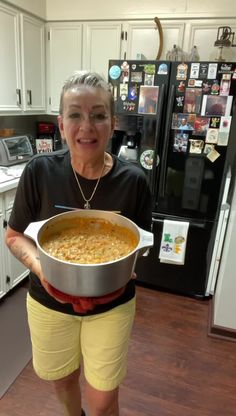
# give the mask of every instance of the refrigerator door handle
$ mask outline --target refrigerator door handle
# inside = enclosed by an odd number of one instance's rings
[[[158,150],[160,138],[160,133],[163,115],[163,108],[164,104],[165,92],[166,87],[163,83],[160,88],[159,98],[158,101],[158,105],[159,111],[157,112],[156,125],[155,135],[154,142],[153,166],[153,171],[151,189],[154,197],[156,190],[157,177],[159,168],[159,161],[160,159],[158,154],[159,148]]]
[[[160,159],[160,172],[159,189],[158,196],[160,197],[164,197],[165,191],[166,179],[167,157],[168,150],[169,144],[169,134],[171,126],[172,120],[172,113],[175,96],[175,85],[171,85],[170,94],[170,98],[168,103],[167,112],[167,121],[164,136],[163,146],[162,153]]]

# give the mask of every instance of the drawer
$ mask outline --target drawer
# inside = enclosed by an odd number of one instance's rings
[[[6,192],[5,192],[4,196],[5,196],[4,200],[5,210],[11,209],[13,206],[14,201],[15,197],[16,191],[17,188],[15,188],[10,190]]]

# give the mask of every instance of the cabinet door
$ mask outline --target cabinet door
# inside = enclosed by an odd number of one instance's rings
[[[68,23],[53,24],[47,25],[47,60],[48,64],[47,77],[48,103],[48,113],[58,113],[59,109],[60,93],[64,82],[73,72],[82,68],[82,24],[78,23],[72,23],[68,22]]]
[[[8,246],[4,245],[4,253],[3,253],[5,257],[5,273],[9,286],[8,290],[14,287],[15,286],[23,279],[29,274],[29,270],[19,261],[12,255],[10,251],[7,247]],[[5,214],[5,218],[8,224],[8,222],[10,216],[11,210],[7,210]]]
[[[83,58],[83,68],[97,72],[102,75],[103,75],[106,80],[108,79],[108,63],[109,59],[120,59],[121,55],[121,47],[122,25],[120,22],[90,22],[84,24]]]
[[[125,33],[125,38],[127,38],[126,55],[126,59],[140,59],[155,60],[158,53],[160,42],[160,38],[155,21],[150,19],[150,21],[128,22],[124,25]],[[184,27],[185,25],[183,21],[167,21],[161,21],[163,33],[163,50],[160,59],[165,60],[167,51],[173,47],[173,44],[176,44],[182,48],[183,43]]]
[[[189,53],[193,45],[197,46],[201,61],[215,60],[219,58],[220,51],[219,48],[214,46],[214,44],[217,38],[218,27],[223,26],[231,26],[232,32],[236,32],[236,19],[224,21],[211,19],[201,20],[190,21],[186,23],[185,40],[185,48]],[[222,54],[225,61],[229,61],[236,62],[236,48],[232,47],[223,48]]]
[[[18,12],[0,3],[0,112],[22,112],[21,103],[21,89],[20,66],[19,33],[19,17]]]
[[[45,110],[45,55],[44,32],[44,23],[27,15],[21,14],[21,37],[22,41],[21,43],[22,65],[23,90],[24,98],[24,111],[37,113]]]

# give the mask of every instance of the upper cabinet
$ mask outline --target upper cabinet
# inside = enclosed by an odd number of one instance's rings
[[[21,45],[22,67],[22,80],[23,102],[23,110],[29,112],[37,112],[45,111],[45,54],[44,25],[42,22],[21,13]]]
[[[63,22],[61,23],[46,24],[47,52],[47,109],[49,113],[58,113],[59,109],[60,94],[63,84],[67,77],[71,75],[74,71],[82,69],[82,24],[78,23]]]
[[[45,111],[45,52],[44,29],[44,23],[39,20],[23,14],[12,8],[0,3],[0,54],[1,58],[0,73],[0,113],[8,114],[39,113]]]
[[[108,63],[109,59],[137,59],[138,55],[142,54],[145,58],[154,60],[156,58],[159,46],[159,35],[154,20],[151,21],[125,22],[91,22],[77,23],[64,22],[58,23],[49,23],[46,25],[47,37],[47,70],[48,112],[52,114],[57,114],[59,109],[60,92],[65,79],[76,70],[80,69],[96,71],[108,79]],[[164,40],[162,58],[165,59],[166,51],[176,43],[182,46],[184,30],[184,22],[179,21],[177,22],[166,21],[163,25]],[[63,62],[60,56],[63,50]]]
[[[107,79],[108,77],[108,59],[119,59],[121,56],[122,50],[122,22],[90,22],[88,23],[84,23],[83,50],[83,68],[91,70],[98,72],[103,75]]]
[[[12,112],[10,111],[21,112],[21,90],[20,57],[20,39],[19,20],[19,16],[17,12],[5,6],[0,3],[0,54],[1,58],[0,73],[0,88],[1,92],[0,97],[0,111]]]
[[[138,56],[142,56],[146,59],[151,60],[155,60],[159,51],[160,43],[160,37],[154,20],[147,21],[128,22],[124,24],[124,32],[125,30],[124,40],[126,43],[125,49],[126,53],[125,57],[128,59],[137,59]],[[164,60],[166,56],[166,52],[173,47],[173,44],[177,44],[182,47],[183,43],[184,31],[185,23],[182,21],[168,21],[166,20],[161,22],[163,34],[163,38],[162,53],[160,59]]]

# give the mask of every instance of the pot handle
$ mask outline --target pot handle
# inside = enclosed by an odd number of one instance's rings
[[[42,226],[47,220],[43,220],[41,221],[33,222],[29,224],[27,228],[25,229],[24,234],[26,237],[30,238],[36,242],[37,242],[37,236],[39,231]]]
[[[143,229],[139,227],[138,226],[140,234],[140,240],[137,249],[138,250],[145,248],[152,247],[154,243],[154,238],[153,233],[150,232]]]

